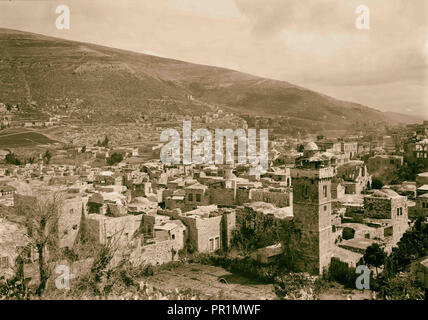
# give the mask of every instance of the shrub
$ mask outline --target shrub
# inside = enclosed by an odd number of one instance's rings
[[[358,275],[355,268],[351,267],[346,263],[338,259],[333,257],[330,263],[327,274],[324,275],[325,279],[329,281],[335,281],[343,285],[348,288],[355,288],[356,278],[357,280]]]
[[[355,230],[351,228],[346,227],[343,229],[342,238],[345,240],[353,239],[354,238]]]
[[[380,179],[373,177],[372,180],[372,189],[382,189],[383,185],[384,185],[382,181]]]
[[[112,166],[113,165],[114,165],[121,162],[123,159],[123,158],[122,154],[118,153],[114,153],[107,159],[107,163]]]
[[[293,273],[291,274],[283,275],[277,278],[276,277],[275,292],[279,299],[294,300],[315,300],[319,292],[320,287],[316,283],[315,277],[312,277],[307,274],[299,273]]]

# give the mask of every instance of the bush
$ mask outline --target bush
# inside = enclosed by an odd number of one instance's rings
[[[31,298],[32,294],[25,282],[20,280],[16,277],[12,279],[5,279],[4,277],[0,277],[0,300],[28,300]]]
[[[377,298],[387,300],[424,300],[424,290],[421,285],[417,280],[415,275],[411,273],[401,273],[389,278],[382,276],[374,281],[373,289],[377,292]]]
[[[289,274],[276,278],[275,292],[279,299],[292,300],[315,300],[320,290],[320,287],[316,283],[315,277],[312,277],[307,274],[299,273],[295,273],[293,274]]]
[[[355,230],[351,228],[345,227],[343,230],[342,238],[345,240],[353,239],[354,238]]]
[[[336,258],[332,258],[329,266],[328,271],[324,276],[326,280],[331,281],[335,281],[343,285],[347,288],[355,288],[356,278],[357,280],[358,275],[355,268],[351,267],[346,263]]]
[[[6,155],[5,159],[6,163],[16,165],[21,165],[21,161],[17,158],[15,154],[11,152],[10,152]]]
[[[382,189],[383,185],[384,185],[382,181],[380,179],[373,177],[372,180],[372,189]]]
[[[107,163],[112,166],[113,165],[114,165],[121,162],[123,159],[123,158],[122,154],[118,153],[114,153],[107,159]]]

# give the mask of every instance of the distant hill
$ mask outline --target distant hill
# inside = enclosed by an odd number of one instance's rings
[[[243,114],[266,116],[286,116],[299,125],[315,124],[321,128],[340,129],[348,127],[354,123],[389,121],[390,116],[377,110],[354,103],[341,101],[327,96],[286,82],[266,79],[227,69],[195,64],[95,45],[53,38],[14,30],[0,29],[0,103],[20,103],[29,114],[55,112],[55,107],[72,109],[74,118],[84,121],[110,122],[127,121],[134,121],[137,114],[144,114],[156,112],[179,112],[195,114],[206,111],[209,106],[214,105]]]
[[[424,119],[421,119],[421,117],[414,116],[408,115],[403,114],[394,112],[385,112],[385,114],[387,118],[390,122],[405,124],[422,123]]]

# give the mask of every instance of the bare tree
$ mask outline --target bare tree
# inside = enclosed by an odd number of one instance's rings
[[[17,209],[20,214],[25,216],[25,224],[27,231],[27,235],[30,241],[32,247],[36,250],[38,259],[39,283],[35,293],[40,296],[42,295],[46,288],[47,282],[51,274],[51,271],[48,262],[49,256],[56,253],[58,246],[58,231],[59,211],[61,207],[62,199],[62,195],[59,193],[54,193],[49,195],[44,195],[41,197],[28,197],[28,203],[18,206]]]

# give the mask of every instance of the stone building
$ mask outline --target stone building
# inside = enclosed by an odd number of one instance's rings
[[[428,139],[424,139],[415,143],[415,157],[420,161],[426,164],[428,164]]]
[[[236,215],[234,210],[230,209],[220,209],[214,205],[201,207],[197,209],[179,215],[179,219],[182,220],[188,229],[190,242],[198,252],[213,252],[220,249],[226,249],[230,244],[233,229],[235,228]]]
[[[16,223],[11,222],[4,219],[0,218],[0,277],[4,277],[7,278],[15,276],[16,260],[22,252],[22,248],[25,248],[29,242],[29,240],[26,235],[26,231],[24,227]]]
[[[142,215],[128,215],[117,217],[111,217],[99,214],[89,214],[86,220],[90,239],[96,243],[101,244],[114,243],[120,246],[124,246],[130,243],[135,233],[139,230],[141,223]]]
[[[72,247],[79,232],[82,215],[86,215],[86,205],[88,200],[87,196],[77,193],[70,193],[63,190],[58,197],[58,225],[57,229],[58,245],[61,248],[68,247]],[[14,194],[14,205],[18,214],[24,215],[31,214],[33,206],[38,206],[38,200],[42,203],[45,201],[50,201],[53,190],[40,190],[38,195],[26,195],[18,193]]]
[[[417,214],[421,216],[426,217],[428,216],[428,194],[423,194],[419,196],[418,196],[416,200],[416,206]]]
[[[343,179],[343,184],[345,188],[345,194],[360,194],[365,191],[371,189],[372,181],[372,177],[369,173],[363,161],[354,160],[342,165],[337,167],[336,173],[336,177]]]
[[[332,230],[331,219],[332,208],[331,201],[331,181],[335,173],[333,168],[329,159],[322,156],[318,151],[318,147],[313,143],[310,143],[305,146],[303,158],[296,159],[296,167],[291,170],[293,193],[293,213],[296,224],[301,230],[301,239],[296,248],[299,269],[314,274],[320,274],[327,268],[330,262],[332,254],[331,237]]]
[[[317,145],[320,151],[335,153],[340,153],[342,148],[341,142],[340,142],[335,139],[326,139],[323,137],[319,137],[322,139],[320,139],[315,142]]]
[[[417,175],[416,180],[416,184],[417,188],[421,187],[423,185],[428,185],[428,172],[424,172]]]
[[[389,245],[395,245],[400,240],[402,236],[408,228],[408,212],[407,197],[398,195],[395,191],[385,187],[381,190],[377,190],[372,194],[364,197],[364,218],[369,220],[373,223],[377,222],[391,225],[392,237]]]
[[[186,228],[180,220],[175,219],[171,219],[167,216],[154,214],[155,215],[151,215],[142,215],[142,221],[140,231],[141,233],[139,237],[142,241],[138,241],[132,252],[131,251],[130,260],[134,265],[149,264],[153,265],[166,263],[172,261],[178,260],[179,256],[179,251],[183,249],[187,235],[186,232]]]
[[[376,155],[368,159],[367,164],[367,168],[370,173],[380,172],[385,171],[391,171],[399,169],[403,164],[403,158],[402,156],[390,155]]]
[[[204,206],[209,205],[209,198],[207,195],[207,191],[208,187],[199,183],[195,183],[195,184],[189,186],[184,189],[185,191],[185,210],[187,211],[192,210],[197,208],[197,206]]]
[[[342,141],[341,144],[341,152],[345,154],[348,159],[351,159],[355,157],[356,154],[357,156],[358,150],[358,142],[348,142]]]

